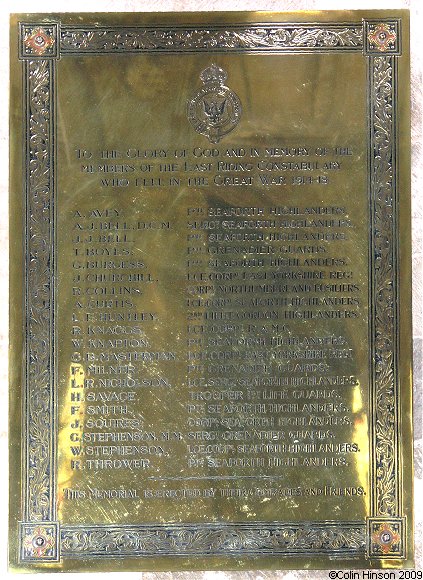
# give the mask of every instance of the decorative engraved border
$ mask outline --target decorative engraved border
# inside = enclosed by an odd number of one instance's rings
[[[23,515],[24,523],[20,525],[21,549],[20,557],[24,560],[56,560],[58,553],[57,545],[58,539],[56,517],[56,400],[54,330],[54,295],[55,263],[54,250],[55,136],[55,94],[54,61],[50,59],[26,59],[23,64],[24,75],[25,149],[25,316],[26,353],[25,366],[23,429]],[[42,536],[46,538],[47,549],[35,544]],[[29,530],[33,531],[33,548],[31,552],[28,536]],[[30,32],[22,26],[24,45]]]
[[[371,250],[370,262],[371,282],[371,328],[372,370],[371,395],[373,450],[372,472],[373,490],[372,513],[376,516],[392,517],[399,515],[401,503],[400,468],[398,453],[399,428],[397,359],[398,346],[397,337],[398,320],[397,303],[397,264],[395,235],[397,216],[397,203],[396,196],[397,184],[396,155],[397,151],[395,122],[396,116],[396,62],[392,56],[369,57],[369,86],[371,102],[370,131],[370,180]]]
[[[25,279],[26,321],[26,378],[24,387],[23,464],[23,521],[20,525],[20,559],[27,561],[51,561],[63,557],[105,557],[163,555],[265,554],[294,555],[309,553],[333,555],[363,555],[366,547],[369,558],[405,557],[405,525],[401,513],[401,480],[398,442],[399,412],[397,365],[397,253],[395,237],[397,220],[396,179],[397,152],[395,119],[396,95],[396,58],[400,53],[400,21],[388,21],[389,40],[376,36],[378,23],[371,21],[354,24],[293,24],[198,27],[83,27],[60,27],[56,24],[21,24],[20,57],[23,61],[25,126],[26,272]],[[257,52],[276,53],[326,52],[333,51],[360,51],[368,57],[369,89],[369,162],[370,238],[371,376],[370,414],[374,453],[371,459],[371,517],[366,522],[256,523],[117,526],[65,526],[60,530],[56,518],[55,468],[56,464],[56,399],[54,326],[55,308],[55,59],[68,55],[126,52]],[[396,536],[389,549],[374,536],[389,530]],[[31,36],[35,32],[43,36],[46,46],[37,53]],[[40,536],[45,538],[50,549],[39,549]]]
[[[25,520],[33,522],[54,520],[55,478],[55,434],[54,331],[54,176],[54,73],[52,60],[26,60],[24,66],[26,123],[25,127],[26,145],[25,154],[26,192],[25,280],[26,296],[26,385],[24,401],[25,421],[24,439],[26,444],[25,465],[26,480],[25,499]]]
[[[131,556],[151,557],[161,555],[171,555],[178,556],[195,555],[210,556],[217,555],[250,556],[270,554],[287,556],[300,555],[330,555],[336,557],[352,557],[363,553],[366,541],[365,529],[362,524],[349,522],[317,522],[285,523],[276,522],[234,523],[219,523],[213,524],[157,524],[130,526],[64,526],[61,532],[62,556],[108,558]]]
[[[63,27],[60,34],[61,54],[83,53],[144,52],[227,52],[288,52],[346,50],[362,50],[363,44],[362,24],[325,24],[321,23],[311,24],[261,24],[221,26],[185,26],[159,27],[155,26],[133,27]]]

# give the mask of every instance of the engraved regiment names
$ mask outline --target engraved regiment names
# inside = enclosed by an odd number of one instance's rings
[[[101,498],[183,500],[222,498],[359,498],[366,494],[364,482],[349,482],[348,471],[368,453],[359,440],[365,426],[365,371],[356,363],[367,339],[367,278],[358,274],[357,258],[366,232],[358,229],[348,196],[342,187],[344,173],[353,169],[357,159],[352,147],[302,144],[230,148],[220,145],[182,149],[129,147],[97,149],[74,148],[74,171],[92,199],[91,207],[71,206],[65,216],[71,240],[61,254],[72,275],[63,315],[69,334],[64,350],[70,355],[60,433],[63,440],[61,501]],[[111,485],[93,486],[91,474],[107,473]],[[325,477],[327,467],[340,475],[336,485]],[[325,196],[329,185],[341,188],[336,195]],[[301,483],[297,474],[305,470],[311,475]]]

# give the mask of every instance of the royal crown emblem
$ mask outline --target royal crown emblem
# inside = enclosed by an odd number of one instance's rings
[[[222,136],[226,135],[234,129],[238,123],[241,115],[241,104],[237,95],[224,84],[228,76],[225,70],[213,64],[201,72],[200,77],[204,86],[192,96],[187,105],[187,113],[189,121],[197,132],[207,137],[211,143],[218,143]]]

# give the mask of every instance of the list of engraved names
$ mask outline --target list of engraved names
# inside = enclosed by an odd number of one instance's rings
[[[357,161],[352,147],[298,144],[283,146],[227,148],[219,145],[210,147],[145,149],[139,146],[93,150],[74,148],[72,164],[88,195],[79,196],[67,207],[65,240],[60,254],[73,282],[65,287],[61,315],[66,332],[62,345],[63,406],[60,435],[62,445],[60,495],[62,503],[107,498],[146,503],[247,498],[260,500],[293,497],[306,502],[316,496],[354,501],[366,495],[365,483],[347,476],[368,455],[361,436],[366,428],[366,400],[367,362],[362,363],[367,341],[367,276],[362,275],[366,258],[366,229],[358,227],[350,192],[344,193],[342,183]],[[336,484],[326,475],[338,473]]]

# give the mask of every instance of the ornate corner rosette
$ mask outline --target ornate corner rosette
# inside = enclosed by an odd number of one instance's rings
[[[367,524],[367,554],[370,559],[401,559],[405,557],[406,550],[405,541],[405,518],[369,518]]]
[[[20,23],[19,50],[19,58],[24,59],[51,58],[58,58],[59,54],[59,26],[57,23],[39,24],[34,23],[28,24],[24,23]]]
[[[399,20],[375,21],[365,20],[363,28],[364,39],[363,42],[365,55],[394,55],[399,56],[401,53],[401,29]]]
[[[398,445],[399,403],[396,353],[399,316],[397,305],[398,282],[396,237],[397,213],[396,59],[401,53],[400,20],[340,24],[258,24],[206,27],[61,27],[56,23],[20,23],[19,56],[22,60],[25,93],[24,106],[26,175],[24,192],[26,212],[25,237],[26,376],[24,384],[23,441],[23,497],[20,529],[20,558],[26,562],[52,562],[64,557],[145,556],[151,554],[186,555],[186,545],[192,555],[225,554],[231,545],[233,554],[254,555],[273,553],[290,556],[308,552],[355,557],[368,553],[372,559],[405,557],[405,520],[401,516],[401,482]],[[178,526],[63,526],[59,533],[56,509],[56,419],[57,381],[55,375],[55,251],[56,133],[55,116],[56,96],[55,79],[57,58],[76,55],[124,52],[148,53],[243,52],[251,53],[360,52],[368,58],[368,133],[370,232],[370,264],[371,346],[370,361],[371,371],[370,418],[373,453],[370,479],[371,499],[371,517],[366,522],[342,522],[343,530],[329,522],[312,523],[262,522],[246,528],[243,523],[207,525],[202,523]]]
[[[22,562],[35,562],[46,561],[53,562],[59,560],[59,526],[57,522],[51,522],[47,524],[35,523],[20,523],[20,543],[21,549],[20,558]]]

